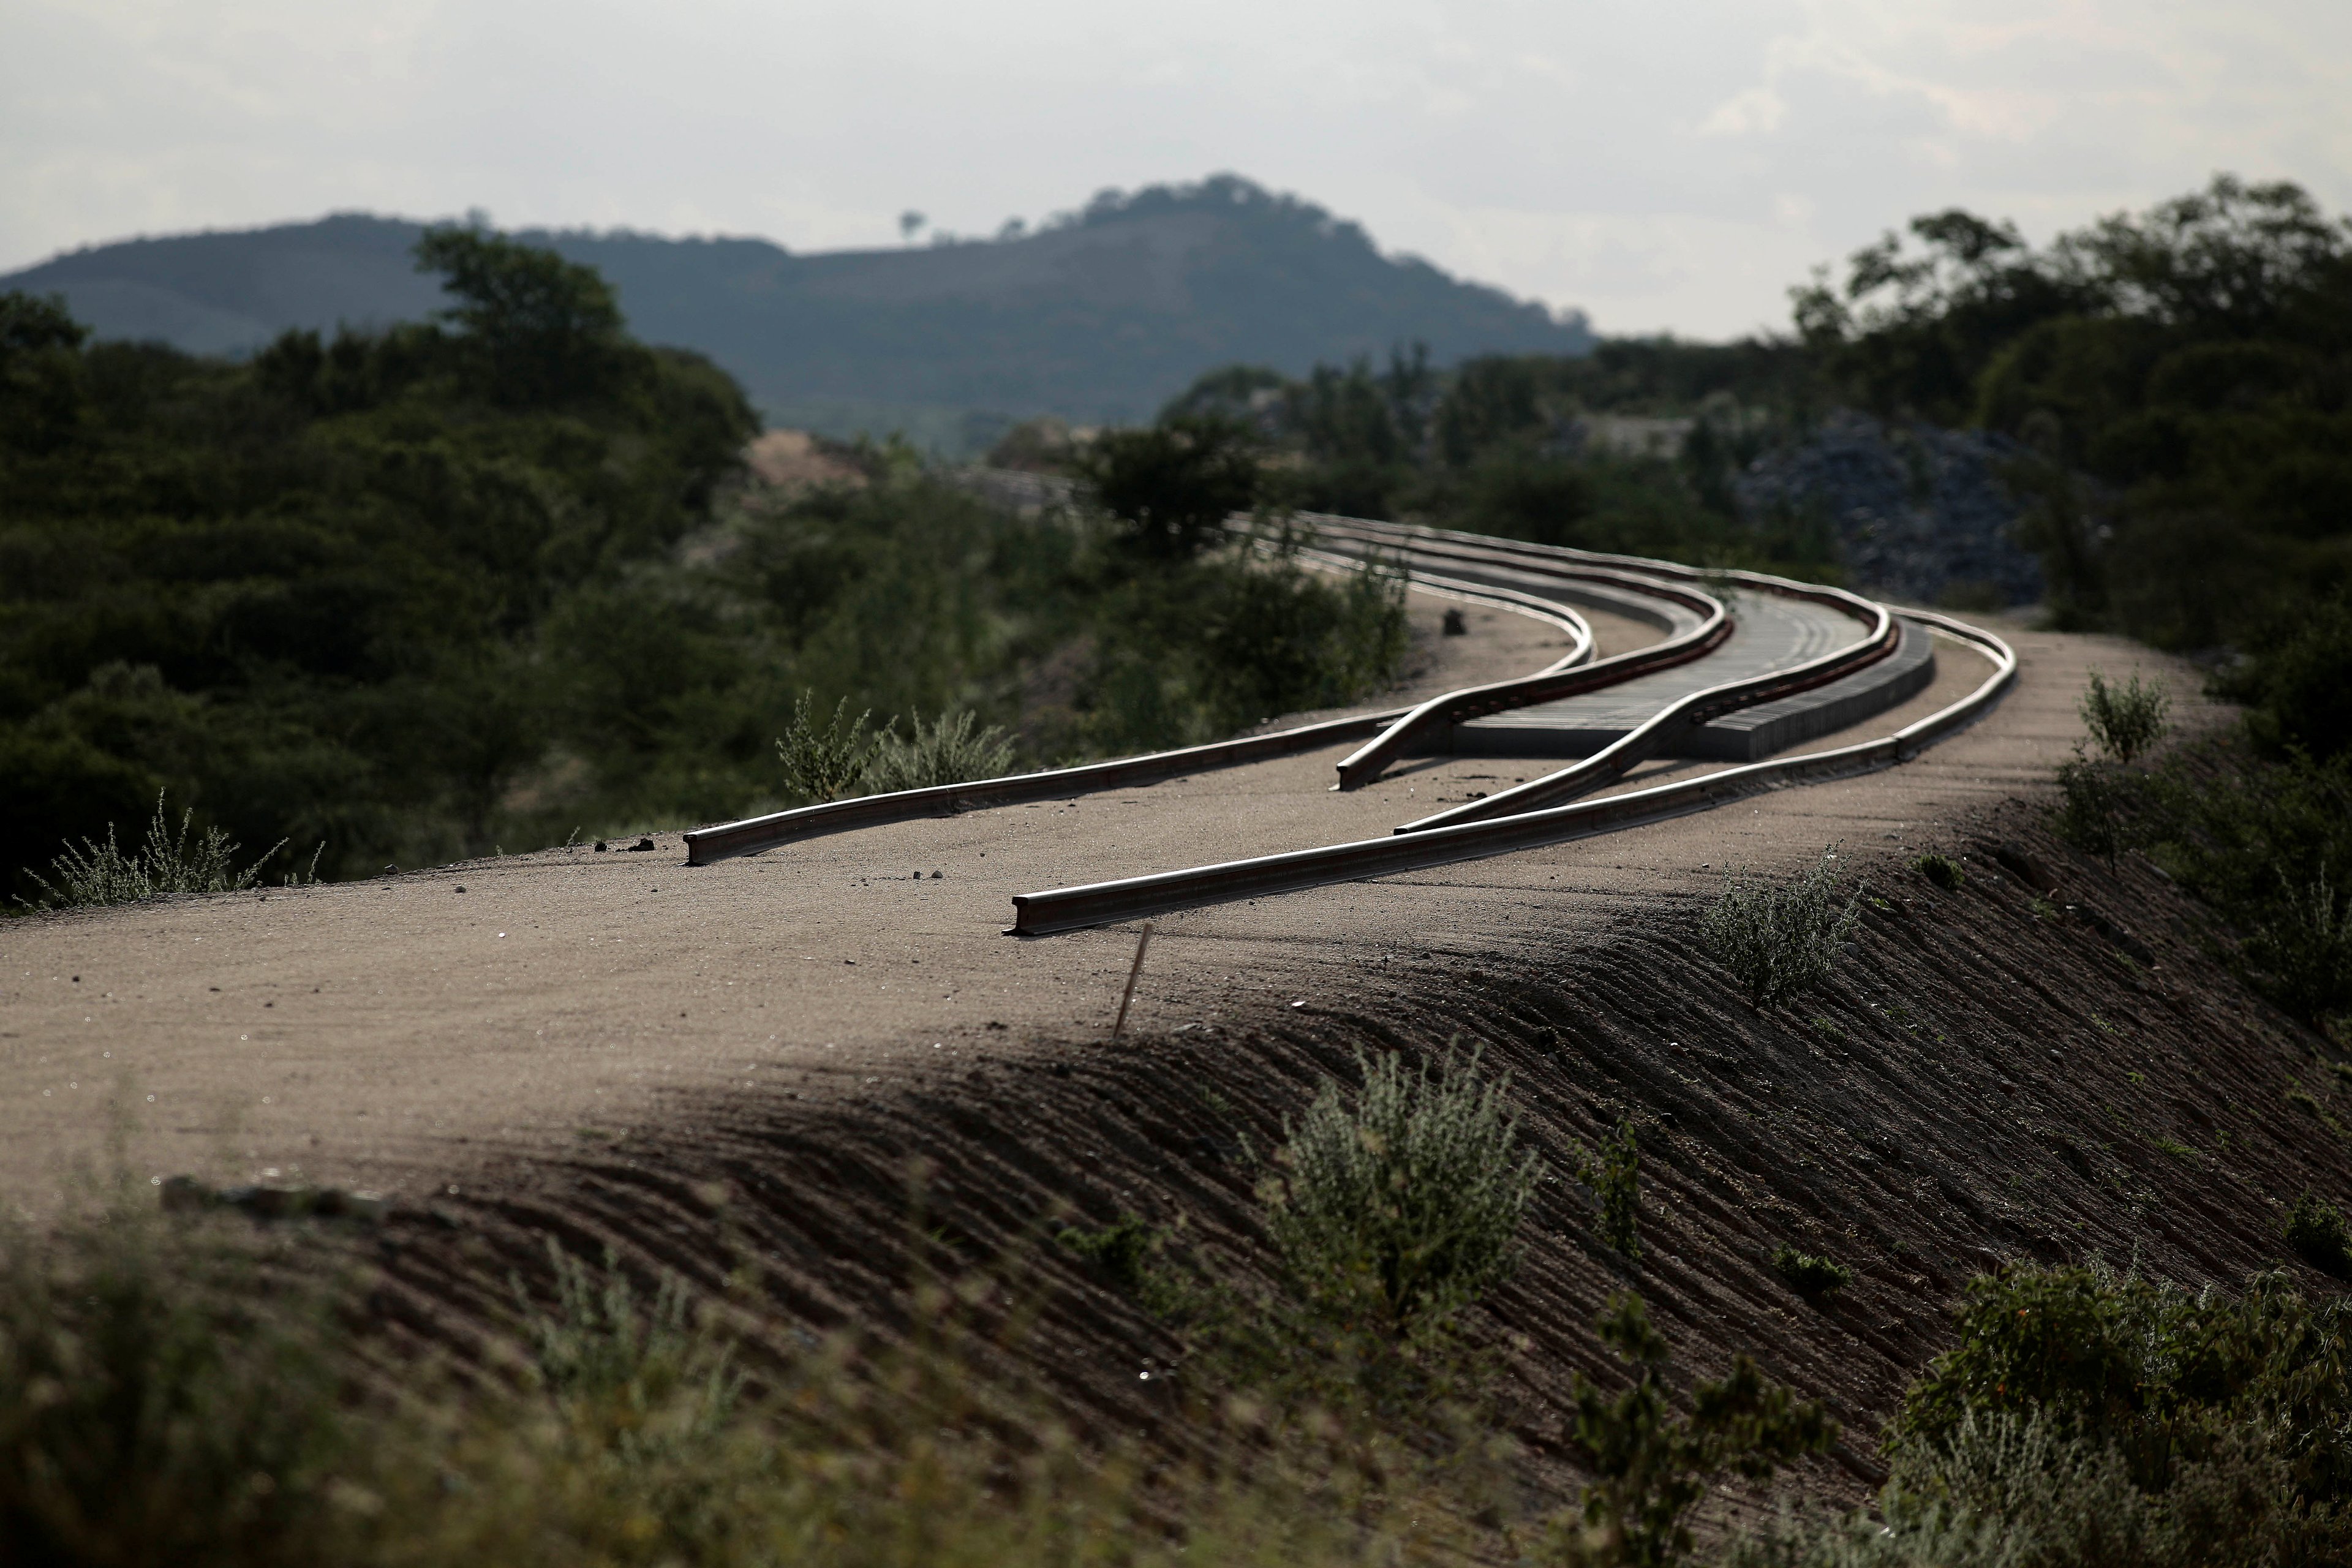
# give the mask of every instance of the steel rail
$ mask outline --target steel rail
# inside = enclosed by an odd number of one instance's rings
[[[684,835],[689,866],[708,865],[803,839],[908,820],[1150,784],[1184,774],[1288,755],[1375,734],[1412,710],[1398,709],[1114,761],[920,789],[890,792],[787,810],[690,830]],[[1520,590],[1427,574],[1409,574],[1415,586],[1426,585],[1442,596],[1489,605],[1540,618],[1570,631],[1571,652],[1549,668],[1554,671],[1591,658],[1596,645],[1589,625],[1570,607]]]
[[[1727,574],[1744,584],[1783,596],[1827,605],[1864,622],[1868,630],[1862,642],[1797,666],[1706,689],[1666,707],[1601,751],[1570,766],[1478,801],[1399,826],[1397,833],[1411,833],[1537,809],[1602,787],[1710,720],[1838,680],[1895,653],[1900,630],[1884,607],[1843,590],[1745,572]],[[1486,689],[1502,699],[1482,711],[1463,693],[1435,699],[1339,764],[1342,790],[1369,784],[1418,736],[1459,720],[1553,699],[1525,695],[1548,685],[1541,678],[1525,678]],[[1541,571],[1565,558],[1582,560],[1592,555],[1555,547],[1444,534],[1444,558],[1488,563],[1503,557]],[[1430,538],[1440,531],[1310,513],[1310,527],[1432,554]],[[1706,580],[1707,574],[1665,563],[1639,563],[1686,580]],[[1604,557],[1612,568],[1635,564],[1633,557]]]
[[[1339,763],[1335,790],[1353,790],[1372,783],[1413,743],[1435,731],[1466,720],[1588,692],[1696,660],[1720,647],[1730,636],[1734,626],[1725,607],[1710,599],[1712,612],[1696,628],[1663,642],[1596,661],[1571,670],[1549,670],[1435,696],[1423,702]]]
[[[1432,831],[1460,823],[1513,815],[1569,800],[1615,781],[1635,766],[1668,749],[1694,728],[1723,715],[1822,686],[1854,673],[1894,654],[1900,642],[1900,625],[1884,606],[1871,605],[1876,622],[1863,642],[1790,668],[1703,689],[1671,703],[1599,752],[1567,767],[1488,796],[1399,826],[1399,835]]]
[[[2009,644],[1991,633],[1944,615],[1903,610],[1902,617],[1973,647],[1993,663],[1993,672],[1970,694],[1886,737],[1812,754],[1748,764],[1640,791],[1452,826],[1098,883],[1013,895],[1015,919],[1007,934],[1043,935],[1186,908],[1217,904],[1493,857],[1670,818],[1792,784],[1842,778],[1896,765],[1984,716],[2013,681],[2018,661]]]

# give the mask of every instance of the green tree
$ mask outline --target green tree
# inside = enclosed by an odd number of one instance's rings
[[[1083,479],[1098,505],[1126,524],[1129,547],[1148,558],[1188,558],[1219,538],[1226,517],[1255,506],[1260,492],[1260,455],[1255,437],[1237,421],[1213,416],[1181,416],[1145,428],[1108,432],[1097,439],[1079,464]]]
[[[595,268],[569,262],[554,252],[477,228],[443,226],[427,231],[415,247],[418,270],[442,274],[445,289],[458,300],[441,318],[459,327],[484,360],[493,395],[499,401],[530,407],[604,394],[629,362],[616,296]]]

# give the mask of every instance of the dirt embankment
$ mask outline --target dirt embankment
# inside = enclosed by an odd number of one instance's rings
[[[1551,1169],[1518,1277],[1481,1311],[1508,1365],[1508,1419],[1556,1488],[1569,1378],[1603,1364],[1589,1324],[1612,1290],[1640,1289],[1693,1376],[1743,1351],[1837,1412],[1855,1436],[1814,1482],[1852,1491],[1874,1473],[1868,1437],[1941,1337],[1953,1293],[1998,1258],[2105,1256],[2186,1280],[2231,1280],[2277,1257],[2281,1209],[2306,1185],[2344,1199],[2342,1112],[2321,1049],[2200,952],[2197,909],[2142,864],[2111,874],[2049,840],[2033,801],[2080,731],[2072,710],[2085,664],[2154,661],[2114,644],[2023,633],[2020,685],[1993,715],[1905,767],[1541,851],[1170,917],[1154,940],[1129,1039],[1105,1043],[1133,930],[1017,942],[997,934],[1007,892],[1376,831],[1505,768],[1435,758],[1346,797],[1328,795],[1326,756],[1041,807],[903,824],[689,871],[667,834],[656,854],[553,852],[341,887],[24,921],[0,931],[0,1168],[28,1207],[117,1071],[135,1072],[131,1153],[161,1173],[222,1158],[239,1177],[277,1170],[397,1189],[398,1213],[373,1243],[377,1310],[402,1331],[460,1345],[506,1313],[509,1272],[543,1269],[545,1241],[675,1270],[712,1289],[742,1263],[774,1325],[894,1321],[909,1276],[908,1161],[929,1166],[922,1230],[974,1264],[1027,1247],[1048,1288],[1026,1363],[1109,1431],[1150,1426],[1174,1347],[1141,1311],[1034,1237],[1065,1205],[1097,1225],[1129,1211],[1184,1227],[1183,1244],[1256,1254],[1252,1165],[1326,1075],[1351,1076],[1360,1048],[1438,1052],[1456,1036],[1483,1042]],[[1757,1015],[1696,947],[1696,915],[1730,863],[1789,871],[1837,841],[1879,898],[1834,982],[1788,1009]],[[1570,1169],[1578,1148],[1625,1114],[1641,1129],[1645,1256],[1628,1268],[1600,1246]],[[1782,1287],[1764,1260],[1783,1241],[1853,1268],[1853,1287],[1816,1308]],[[1940,892],[1906,868],[1925,848],[1965,856],[1967,886]],[[2056,874],[2041,896],[1989,857],[2013,843]],[[1954,658],[1939,689],[1980,679]]]
[[[1507,1363],[1510,1421],[1549,1488],[1570,1484],[1561,1436],[1571,1375],[1606,1373],[1589,1324],[1612,1291],[1638,1289],[1676,1346],[1683,1376],[1717,1372],[1739,1351],[1834,1410],[1850,1439],[1810,1484],[1851,1496],[1877,1475],[1870,1439],[1906,1384],[1945,1340],[1948,1305],[1969,1277],[2011,1258],[2052,1263],[2099,1256],[2185,1282],[2232,1281],[2280,1258],[2283,1208],[2306,1185],[2345,1199],[2343,1105],[2319,1041],[2252,996],[2200,949],[2200,911],[2145,865],[2111,873],[2053,841],[2035,806],[2012,802],[1853,859],[1874,894],[1850,956],[1825,989],[1759,1015],[1695,946],[1702,888],[1623,915],[1599,939],[1547,944],[1499,962],[1410,943],[1372,955],[1358,994],[1110,1042],[1070,1035],[987,1065],[929,1062],[888,1089],[818,1107],[703,1093],[676,1096],[657,1121],[607,1147],[528,1167],[396,1226],[385,1244],[387,1310],[436,1338],[461,1338],[500,1308],[507,1268],[532,1268],[548,1235],[576,1249],[610,1246],[714,1288],[740,1256],[783,1317],[814,1325],[894,1321],[908,1278],[908,1163],[929,1169],[923,1225],[954,1256],[975,1265],[1016,1250],[1055,1212],[1099,1225],[1131,1212],[1180,1229],[1181,1246],[1255,1251],[1251,1150],[1270,1149],[1324,1075],[1350,1078],[1360,1049],[1433,1053],[1457,1037],[1484,1044],[1488,1068],[1510,1073],[1528,1133],[1554,1173],[1528,1230],[1526,1267],[1481,1312]],[[1157,1418],[1174,1344],[1136,1305],[1045,1247],[1028,1249],[1051,1287],[1026,1359],[1107,1430],[1137,1431]],[[1598,1241],[1589,1197],[1562,1173],[1621,1115],[1640,1129],[1643,1258],[1628,1267]],[[1853,1286],[1817,1305],[1788,1289],[1767,1265],[1782,1242],[1852,1267]],[[1908,868],[1922,847],[1964,856],[1967,885],[1944,892]],[[2018,850],[2038,889],[1994,858]]]

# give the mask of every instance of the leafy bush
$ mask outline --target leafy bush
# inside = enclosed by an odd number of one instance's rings
[[[1944,1447],[1899,1454],[1874,1509],[1832,1520],[1783,1519],[1735,1542],[1723,1557],[1725,1568],[2200,1568],[2221,1563],[2332,1562],[2342,1543],[2331,1521],[2297,1508],[2285,1466],[2262,1429],[2238,1429],[2217,1435],[2179,1467],[2171,1485],[2158,1493],[2141,1489],[2118,1450],[2067,1435],[2042,1416],[1970,1416]]]
[[[2100,671],[2093,670],[2078,709],[2094,741],[2112,760],[2128,766],[2153,747],[2168,730],[2169,698],[2159,684],[2145,683],[2137,671],[2122,684],[2110,684]]]
[[[592,1420],[626,1439],[646,1429],[648,1413],[689,1401],[694,1414],[684,1428],[689,1436],[708,1436],[727,1421],[736,1408],[740,1383],[729,1367],[730,1354],[695,1322],[685,1282],[674,1275],[664,1277],[648,1306],[640,1309],[633,1288],[608,1250],[602,1279],[551,1239],[548,1247],[558,1293],[553,1313],[535,1310],[518,1280],[513,1285],[541,1384],[576,1420]]]
[[[1601,1339],[1630,1366],[1633,1383],[1612,1401],[1579,1375],[1570,1439],[1596,1479],[1583,1489],[1580,1520],[1557,1525],[1547,1542],[1543,1561],[1580,1568],[1660,1568],[1686,1560],[1693,1545],[1688,1519],[1717,1478],[1728,1473],[1759,1482],[1787,1462],[1830,1448],[1839,1430],[1817,1404],[1798,1400],[1787,1387],[1768,1381],[1746,1355],[1738,1356],[1727,1377],[1697,1383],[1689,1416],[1670,1416],[1664,1378],[1671,1347],[1649,1322],[1641,1298],[1629,1292],[1617,1296],[1597,1323]]]
[[[1258,444],[1248,426],[1236,420],[1213,415],[1178,416],[1140,429],[1108,431],[1095,438],[1077,461],[1087,489],[1094,500],[1125,525],[1127,542],[1136,552],[1150,557],[1180,558],[1195,554],[1217,541],[1228,515],[1251,510],[1260,489]]]
[[[1957,1311],[1960,1338],[1906,1394],[1890,1438],[1899,1452],[1948,1447],[1969,1417],[2040,1416],[2063,1436],[2116,1449],[2142,1490],[2163,1491],[2172,1483],[2176,1466],[2218,1435],[2235,1427],[2275,1431],[2302,1500],[2315,1507],[2352,1500],[2352,1433],[2339,1420],[2352,1390],[2352,1308],[2339,1299],[2313,1303],[2280,1274],[2255,1275],[2240,1293],[2193,1292],[2098,1266],[2049,1268],[2015,1266],[1971,1282]]]
[[[37,900],[18,900],[35,907],[88,907],[121,904],[168,894],[214,894],[243,890],[257,882],[261,868],[283,844],[274,847],[240,871],[234,863],[239,847],[218,826],[209,826],[193,844],[189,841],[194,808],[186,809],[175,833],[167,823],[161,792],[142,846],[133,854],[120,848],[112,822],[109,822],[103,845],[86,839],[79,849],[70,847],[52,862],[55,883],[35,871],[26,874],[42,891]]]
[[[1133,1292],[1145,1286],[1151,1258],[1165,1241],[1165,1232],[1130,1213],[1111,1225],[1093,1231],[1075,1226],[1064,1228],[1055,1238],[1061,1247],[1097,1268],[1114,1285]]]
[[[1810,1299],[1827,1295],[1846,1288],[1853,1280],[1852,1269],[1832,1259],[1801,1251],[1783,1244],[1776,1247],[1771,1258],[1772,1270],[1796,1292]]]
[[[248,1565],[309,1561],[331,1517],[330,1493],[337,1465],[351,1457],[324,1302],[278,1279],[232,1229],[169,1228],[142,1188],[122,1187],[47,1237],[12,1224],[0,1239],[0,1554],[12,1563]]]
[[[1511,1272],[1518,1260],[1515,1237],[1543,1168],[1538,1154],[1520,1149],[1517,1119],[1507,1110],[1507,1079],[1491,1084],[1479,1079],[1477,1050],[1410,1071],[1397,1053],[1359,1058],[1364,1083],[1352,1102],[1337,1083],[1328,1079],[1297,1128],[1286,1127],[1279,1176],[1269,1185],[1267,1226],[1285,1268],[1302,1298],[1336,1315],[1368,1314],[1380,1331],[1395,1341],[1442,1333],[1454,1314]]]
[[[1700,934],[1707,948],[1746,991],[1753,1006],[1770,1006],[1828,978],[1859,917],[1861,888],[1840,902],[1836,855],[1829,850],[1808,870],[1782,886],[1760,883],[1740,871],[1728,874],[1725,889],[1702,918]]]
[[[2133,813],[2141,795],[2138,777],[2113,764],[2079,757],[2060,765],[2056,774],[2062,797],[2051,818],[2053,830],[2073,847],[2105,860],[2112,868],[2120,854],[2134,843]]]
[[[2247,957],[2266,978],[2268,987],[2287,1009],[2313,1023],[2352,1004],[2352,901],[2335,890],[2324,865],[2310,882],[2299,887],[2281,871],[2281,889],[2247,942]]]
[[[2284,618],[2284,626],[2258,642],[2256,657],[2218,683],[2223,693],[2249,703],[2248,727],[2255,741],[2268,752],[2284,756],[2299,752],[2323,763],[2352,750],[2352,602],[2340,597]]]
[[[2283,1237],[2290,1247],[2313,1267],[2338,1279],[2352,1279],[2352,1233],[2339,1209],[2306,1189],[2299,1197],[2284,1223]]]
[[[1639,1154],[1635,1128],[1630,1117],[1622,1119],[1614,1132],[1602,1138],[1596,1154],[1580,1158],[1573,1175],[1591,1189],[1597,1206],[1597,1227],[1604,1242],[1628,1262],[1638,1261],[1640,1256],[1638,1196]]]
[[[927,723],[918,712],[912,719],[909,736],[899,737],[894,724],[885,726],[877,740],[861,782],[868,793],[883,793],[947,785],[1002,776],[1012,771],[1014,750],[1012,741],[995,725],[975,728],[976,716],[968,710],[950,718],[943,713]]]
[[[789,789],[814,803],[824,804],[859,792],[880,742],[865,729],[870,710],[851,720],[846,716],[847,698],[840,699],[829,721],[820,727],[814,715],[814,693],[804,690],[795,700],[791,723],[775,745]]]
[[[1956,891],[1966,883],[1966,874],[1958,862],[1948,857],[1938,854],[1927,854],[1912,861],[1912,868],[1934,885],[1946,891]]]
[[[2352,1443],[2341,1417],[2352,1388],[2352,1310],[2339,1299],[2314,1304],[2276,1274],[2256,1275],[2242,1292],[2185,1290],[2097,1267],[2047,1269],[2023,1265],[1973,1280],[1958,1310],[1960,1338],[1908,1392],[1887,1440],[1891,1476],[1874,1510],[1825,1521],[1788,1519],[1734,1545],[1726,1562],[1741,1567],[1936,1567],[2192,1568],[2210,1563],[2338,1563],[2352,1544],[2345,1505],[2352,1481]]]

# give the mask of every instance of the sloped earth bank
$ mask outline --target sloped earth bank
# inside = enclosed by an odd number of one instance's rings
[[[2084,668],[2157,661],[2097,640],[2020,633],[2021,683],[1993,716],[1905,767],[1538,852],[1171,917],[1160,925],[1126,1041],[1105,1041],[1136,937],[1128,928],[1021,943],[994,934],[1009,891],[1297,842],[1338,816],[1388,822],[1503,768],[1439,760],[1348,797],[1327,795],[1328,757],[1087,799],[1073,806],[907,824],[689,872],[667,834],[654,855],[559,851],[354,885],[23,921],[0,931],[0,1160],[19,1206],[32,1206],[115,1071],[131,1072],[129,1152],[159,1175],[215,1153],[237,1177],[270,1172],[394,1188],[398,1207],[369,1248],[382,1277],[371,1300],[396,1337],[464,1347],[509,1310],[509,1276],[544,1277],[546,1239],[719,1288],[739,1263],[783,1325],[903,1324],[911,1235],[970,1262],[1021,1256],[1043,1283],[1039,1321],[1020,1358],[1098,1432],[1148,1432],[1167,1417],[1169,1341],[1135,1306],[1038,1239],[1057,1210],[1099,1225],[1127,1211],[1186,1226],[1184,1244],[1257,1256],[1248,1149],[1268,1150],[1324,1075],[1351,1076],[1360,1047],[1434,1051],[1457,1036],[1483,1041],[1555,1173],[1622,1112],[1642,1129],[1645,1256],[1629,1270],[1597,1246],[1587,1196],[1563,1178],[1543,1191],[1521,1273],[1478,1317],[1506,1363],[1504,1406],[1541,1496],[1572,1484],[1560,1445],[1570,1376],[1604,1366],[1589,1324],[1611,1291],[1640,1288],[1692,1377],[1745,1350],[1847,1422],[1848,1445],[1805,1483],[1852,1497],[1876,1475],[1869,1437],[1945,1332],[1945,1308],[1969,1275],[2006,1258],[2110,1257],[2187,1281],[2231,1280],[2279,1256],[2279,1216],[2305,1185],[2345,1198],[2333,1079],[2317,1042],[2251,997],[2199,950],[2196,909],[2143,864],[2113,874],[2057,847],[2040,827],[2041,790],[2074,741]],[[1695,946],[1696,917],[1731,861],[1786,873],[1838,840],[1879,898],[1832,985],[1759,1016]],[[1854,1286],[1817,1310],[1782,1288],[1764,1261],[1781,1241],[1852,1266]],[[1906,868],[1926,848],[1965,856],[1968,885],[1940,893]],[[1989,856],[2000,845],[2055,884],[2042,901]],[[930,1170],[918,1221],[907,1174],[916,1158]]]
[[[1522,1271],[1478,1313],[1507,1369],[1501,1403],[1538,1495],[1565,1498],[1575,1479],[1562,1439],[1572,1375],[1613,1377],[1589,1326],[1612,1291],[1637,1289],[1675,1346],[1680,1377],[1718,1373],[1739,1351],[1833,1411],[1848,1436],[1801,1484],[1850,1501],[1881,1477],[1873,1438],[1904,1386],[1948,1340],[1946,1308],[1969,1276],[2014,1258],[2051,1263],[2100,1257],[2186,1283],[2231,1282],[2281,1259],[2284,1209],[2305,1185],[2345,1198],[2342,1105],[2321,1042],[2252,995],[2200,948],[2200,910],[2143,863],[2111,873],[2053,840],[2037,805],[2016,800],[1854,862],[1873,895],[1850,955],[1830,985],[1759,1014],[1694,943],[1699,889],[1619,916],[1601,939],[1496,963],[1432,946],[1399,949],[1360,995],[1127,1038],[1063,1037],[987,1065],[919,1074],[891,1093],[814,1109],[681,1094],[660,1121],[599,1155],[540,1164],[399,1221],[386,1237],[384,1310],[436,1340],[460,1342],[505,1308],[508,1270],[536,1271],[548,1235],[578,1250],[610,1247],[719,1290],[732,1257],[752,1262],[766,1300],[797,1324],[898,1324],[913,1268],[909,1167],[925,1170],[919,1222],[943,1269],[1016,1257],[1042,1280],[1042,1311],[1021,1358],[1099,1432],[1147,1433],[1169,1413],[1175,1343],[1132,1300],[1035,1240],[1048,1215],[1098,1226],[1129,1213],[1181,1228],[1179,1245],[1259,1256],[1250,1152],[1272,1149],[1326,1074],[1352,1080],[1359,1050],[1438,1051],[1455,1037],[1483,1043],[1487,1069],[1510,1074],[1527,1132],[1555,1174],[1536,1205]],[[1640,1130],[1643,1258],[1625,1267],[1595,1237],[1591,1199],[1561,1173],[1622,1113]],[[1816,1306],[1781,1284],[1767,1262],[1780,1243],[1848,1264],[1853,1285]],[[1963,856],[1968,882],[1947,893],[1908,868],[1922,846]],[[2293,1263],[2309,1289],[2333,1284]]]

